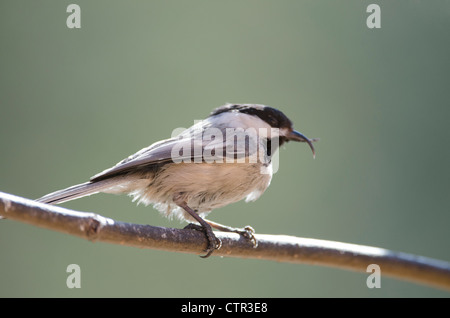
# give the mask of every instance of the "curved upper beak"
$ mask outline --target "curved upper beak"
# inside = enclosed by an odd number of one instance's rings
[[[310,147],[313,153],[313,157],[315,157],[315,151],[314,147],[312,143],[319,140],[318,138],[310,139],[301,133],[297,131],[293,130],[286,136],[287,139],[299,142],[307,142]]]

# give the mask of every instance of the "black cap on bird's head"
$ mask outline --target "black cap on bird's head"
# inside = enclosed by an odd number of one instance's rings
[[[273,128],[277,128],[280,130],[279,145],[289,141],[306,142],[310,147],[315,157],[315,150],[312,143],[319,140],[316,138],[310,139],[301,133],[293,129],[293,123],[284,113],[279,110],[269,106],[258,104],[227,104],[215,109],[210,115],[210,117],[227,112],[237,112],[246,114],[256,116],[265,122]]]

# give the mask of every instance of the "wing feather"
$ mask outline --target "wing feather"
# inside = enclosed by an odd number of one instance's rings
[[[160,141],[140,150],[112,167],[92,177],[91,182],[99,181],[114,176],[132,171],[136,169],[148,167],[159,164],[187,162],[203,162],[201,161],[211,162],[215,158],[219,160],[223,159],[225,162],[225,156],[236,159],[253,154],[257,151],[257,147],[249,146],[250,145],[257,145],[256,141],[252,143],[252,138],[242,139],[238,133],[238,139],[226,140],[219,138],[209,139],[205,140],[194,137],[193,131],[192,127],[176,137]],[[202,156],[206,153],[210,155],[209,159]]]

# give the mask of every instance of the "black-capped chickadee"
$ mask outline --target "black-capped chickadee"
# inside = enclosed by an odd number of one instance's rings
[[[182,220],[199,223],[206,235],[209,243],[204,257],[208,257],[214,250],[220,248],[222,242],[213,234],[212,227],[219,230],[239,233],[257,244],[253,235],[254,231],[249,225],[244,228],[231,228],[203,218],[213,210],[241,200],[254,201],[266,190],[272,179],[272,164],[276,150],[284,143],[290,140],[307,143],[315,154],[312,142],[318,139],[310,139],[293,129],[291,121],[280,111],[269,106],[254,104],[227,104],[216,109],[206,118],[171,138],[154,143],[123,160],[114,166],[94,176],[87,182],[45,195],[36,201],[51,204],[57,204],[100,192],[117,194],[125,193],[133,197],[133,201],[151,204],[164,215],[168,217],[175,216]]]

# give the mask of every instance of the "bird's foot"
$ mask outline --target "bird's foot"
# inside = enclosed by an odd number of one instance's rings
[[[200,231],[204,233],[205,234],[208,241],[208,245],[206,249],[205,250],[206,255],[202,255],[199,257],[205,258],[209,257],[216,249],[220,249],[222,245],[222,241],[218,238],[216,236],[213,232],[211,227],[209,225],[205,226],[200,225],[191,223],[184,227],[184,229],[188,229]]]
[[[253,248],[257,248],[258,244],[258,243],[255,237],[255,230],[250,226],[248,225],[243,228],[237,228],[232,231],[241,235],[252,243],[253,247]]]
[[[251,242],[253,246],[255,249],[258,245],[255,235],[255,231],[252,227],[248,225],[243,228],[237,228],[224,225],[208,220],[205,220],[205,222],[209,224],[212,227],[220,231],[236,233],[242,236]]]

